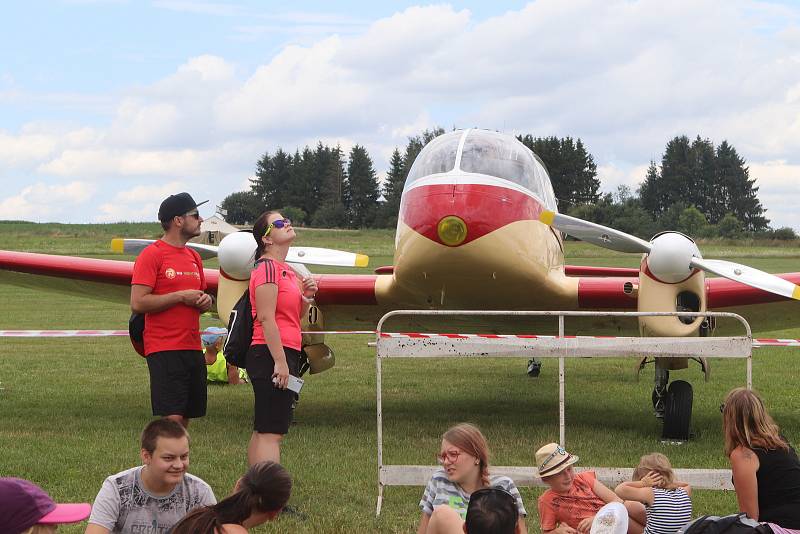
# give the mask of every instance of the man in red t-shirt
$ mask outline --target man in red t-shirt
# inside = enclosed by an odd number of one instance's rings
[[[162,238],[144,249],[137,259],[133,271],[131,295],[131,308],[134,313],[145,313],[144,348],[150,376],[152,414],[174,419],[186,427],[190,419],[205,416],[207,403],[206,370],[199,330],[199,315],[212,307],[212,297],[204,292],[206,286],[201,258],[195,251],[184,246],[190,239],[199,235],[202,220],[196,207],[208,201],[197,204],[187,192],[169,196],[161,203],[158,216],[165,233]]]

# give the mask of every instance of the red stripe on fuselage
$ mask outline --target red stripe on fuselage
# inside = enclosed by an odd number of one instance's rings
[[[521,192],[500,186],[468,184],[439,184],[416,187],[406,192],[400,214],[401,220],[412,229],[435,242],[441,243],[437,231],[438,221],[447,216],[454,215],[460,217],[467,224],[467,236],[463,244],[473,241],[512,222],[524,220],[537,220],[543,208],[537,200]]]

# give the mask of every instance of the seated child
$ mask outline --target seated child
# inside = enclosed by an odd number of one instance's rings
[[[652,453],[641,457],[639,465],[634,471],[632,482],[624,482],[617,486],[615,491],[619,497],[640,502],[646,506],[646,517],[645,534],[672,534],[691,521],[692,513],[691,488],[687,483],[674,480],[674,474],[668,459],[665,455],[658,453]]]
[[[543,533],[566,534],[585,534],[590,531],[594,517],[605,504],[612,502],[623,502],[616,494],[597,479],[593,471],[585,471],[576,474],[571,466],[580,459],[570,454],[562,447],[554,442],[540,448],[536,453],[536,462],[541,480],[550,487],[539,498],[538,503],[541,529]],[[642,534],[646,516],[644,506],[640,503],[625,501],[624,505],[629,515],[627,534]]]
[[[225,328],[217,327],[208,327],[205,332],[201,337],[202,343],[204,347],[204,356],[207,369],[207,382],[213,382],[228,383],[234,385],[247,383],[247,375],[245,369],[241,369],[227,363],[222,350],[224,346],[225,338],[227,331]]]
[[[505,476],[489,474],[489,454],[488,445],[485,438],[478,428],[468,423],[462,423],[448,429],[443,435],[440,450],[436,457],[442,467],[434,472],[420,500],[421,517],[417,530],[418,534],[462,533],[472,495],[484,488],[499,488],[511,495],[516,503],[517,507],[516,531],[520,534],[527,531],[524,521],[526,513],[520,494],[513,481]],[[452,516],[446,508],[452,508],[457,514],[454,521],[449,520]]]

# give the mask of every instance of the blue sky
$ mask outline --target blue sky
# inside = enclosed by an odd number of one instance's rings
[[[154,220],[160,198],[184,188],[215,205],[229,193],[245,188],[259,156],[280,146],[289,150],[317,142],[366,145],[382,174],[392,149],[405,143],[406,137],[433,126],[482,127],[508,132],[580,137],[595,156],[604,190],[612,191],[621,184],[637,187],[651,158],[658,160],[668,139],[681,134],[730,141],[747,161],[774,226],[800,227],[794,203],[800,194],[800,6],[792,2],[713,1],[557,1],[439,4],[356,2],[303,2],[290,8],[269,2],[164,0],[146,2],[68,0],[7,4],[0,25],[0,218],[72,222]]]

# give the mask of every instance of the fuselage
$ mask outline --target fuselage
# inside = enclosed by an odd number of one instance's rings
[[[391,279],[385,277],[376,284],[376,299],[414,307],[441,309],[474,309],[477,301],[486,309],[573,309],[577,307],[577,280],[566,277],[564,271],[563,240],[560,234],[537,220],[542,210],[557,211],[556,202],[546,168],[531,151],[512,136],[483,130],[455,131],[436,138],[421,151],[409,173],[402,197],[395,242],[394,272]]]

